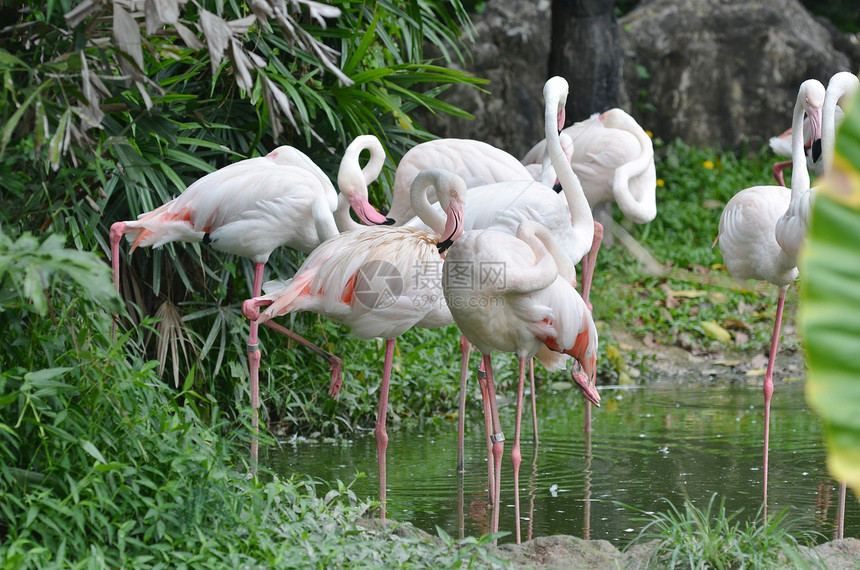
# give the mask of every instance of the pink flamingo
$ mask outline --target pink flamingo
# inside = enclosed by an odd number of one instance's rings
[[[410,187],[417,174],[424,170],[438,168],[446,170],[463,178],[467,188],[511,180],[525,180],[530,181],[534,179],[530,171],[512,155],[503,150],[481,141],[470,139],[447,138],[433,140],[418,144],[404,154],[397,168],[392,189],[392,201],[388,216],[396,221],[397,225],[405,224],[414,218],[415,213],[411,206]],[[431,203],[435,202],[435,196],[429,197]]]
[[[447,306],[441,300],[441,292],[424,286],[421,277],[427,267],[440,266],[446,249],[463,231],[462,217],[466,188],[461,178],[439,169],[421,172],[412,184],[413,208],[430,229],[410,227],[369,227],[341,234],[325,242],[312,252],[291,280],[280,283],[277,289],[244,302],[243,311],[247,318],[280,331],[280,327],[269,319],[297,311],[312,311],[349,326],[353,334],[363,339],[378,337],[386,339],[385,358],[375,434],[378,448],[380,515],[385,516],[386,486],[386,451],[388,438],[386,427],[389,385],[396,338],[414,326],[432,328],[450,325],[453,321]],[[426,197],[431,186],[435,189],[446,215],[433,208]]]
[[[633,117],[620,109],[614,108],[563,129],[562,134],[572,140],[573,151],[569,155],[569,160],[583,187],[588,202],[592,209],[601,204],[614,201],[625,216],[635,223],[648,223],[656,217],[656,171],[654,160],[653,144],[649,136]],[[522,159],[523,165],[538,164],[546,154],[546,139],[536,144]]]
[[[830,175],[832,171],[835,148],[835,132],[844,115],[842,108],[847,98],[854,96],[860,87],[857,76],[849,72],[839,72],[831,77],[826,89],[822,113],[821,144],[822,148],[824,175]],[[836,538],[840,539],[844,537],[844,521],[847,486],[844,481],[840,482],[839,491]]]
[[[176,198],[134,220],[114,223],[110,231],[113,277],[119,293],[119,244],[123,235],[133,243],[131,251],[141,246],[157,247],[173,241],[202,242],[217,250],[252,259],[255,264],[254,295],[260,294],[265,263],[276,248],[283,245],[307,253],[337,232],[359,226],[349,216],[350,205],[364,224],[386,224],[386,220],[367,201],[367,184],[380,173],[385,153],[376,137],[364,136],[354,139],[342,159],[339,183],[343,192],[339,198],[329,179],[310,158],[293,147],[280,146],[266,156],[243,160],[220,169],[197,180]],[[252,429],[257,432],[259,399],[258,376],[259,352],[256,323],[252,323],[248,347],[251,376]],[[341,360],[291,331],[289,335],[329,361],[333,383],[340,381]],[[371,150],[371,158],[364,170],[358,166],[359,156],[364,149]],[[258,445],[255,437],[252,441],[252,471],[256,470]]]
[[[498,350],[515,353],[519,360],[516,426],[511,456],[514,469],[516,528],[517,542],[520,542],[519,471],[521,461],[520,432],[526,359],[536,357],[550,369],[562,368],[569,357],[575,358],[585,371],[571,374],[590,402],[599,405],[600,398],[593,384],[597,354],[597,334],[591,312],[572,284],[573,266],[568,256],[556,242],[551,232],[535,221],[527,220],[520,223],[516,236],[493,230],[475,230],[467,232],[452,245],[443,268],[443,285],[445,297],[454,319],[464,336],[480,350],[486,378],[485,417],[492,453],[488,460],[493,466],[494,479],[491,489],[493,508],[492,532],[498,531],[500,491],[500,468],[504,445],[495,400],[495,391],[491,363],[491,352]]]
[[[731,276],[740,283],[748,279],[765,280],[779,287],[778,303],[764,384],[765,411],[763,477],[763,514],[767,516],[767,494],[770,404],[773,391],[773,372],[778,345],[786,290],[799,275],[795,260],[782,249],[777,241],[776,230],[778,221],[789,208],[794,190],[790,191],[782,186],[754,186],[740,191],[728,202],[721,215],[717,240],[726,266]],[[824,96],[824,87],[817,80],[807,80],[800,87],[792,121],[796,132],[800,133],[804,114],[812,116],[820,112]],[[800,135],[793,140],[793,178],[797,176],[798,185],[803,184],[801,171],[805,172],[803,141]],[[821,121],[811,121],[819,126]]]

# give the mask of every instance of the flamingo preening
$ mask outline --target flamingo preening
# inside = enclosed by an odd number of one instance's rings
[[[516,536],[520,543],[519,468],[521,462],[520,433],[526,359],[536,357],[550,369],[561,369],[569,357],[577,358],[584,371],[572,375],[588,400],[599,406],[599,395],[593,385],[597,354],[597,334],[591,312],[572,284],[573,266],[568,257],[545,227],[531,219],[520,223],[516,236],[493,230],[473,230],[465,233],[451,246],[443,268],[443,290],[452,316],[465,337],[481,351],[486,390],[484,398],[485,420],[492,452],[488,460],[493,466],[494,479],[491,488],[493,511],[492,533],[498,530],[500,499],[501,457],[504,451],[504,440],[496,407],[491,355],[493,351],[513,352],[519,359],[516,426],[511,457],[514,469]],[[499,270],[492,274],[483,271],[492,266]]]
[[[298,311],[312,311],[348,326],[361,339],[382,338],[386,340],[384,362],[376,429],[379,471],[380,516],[385,517],[386,485],[386,453],[388,437],[386,427],[389,386],[396,338],[414,326],[432,328],[449,325],[453,322],[450,311],[441,300],[441,291],[434,295],[425,288],[420,274],[429,266],[441,266],[447,246],[463,232],[462,216],[466,189],[462,179],[448,172],[436,169],[421,172],[413,182],[411,190],[413,208],[429,228],[376,226],[345,232],[326,241],[313,251],[290,280],[277,283],[274,291],[267,285],[267,294],[244,301],[243,313],[251,320],[280,331],[284,328],[272,322],[273,318]],[[426,197],[432,186],[446,215],[433,208]]]
[[[795,136],[792,145],[792,190],[779,186],[757,186],[741,190],[727,203],[720,217],[717,241],[726,266],[731,276],[739,282],[749,279],[764,280],[779,287],[778,303],[764,384],[765,413],[763,475],[763,514],[767,516],[767,501],[770,404],[773,391],[773,374],[786,291],[798,275],[795,259],[779,245],[777,233],[778,224],[787,213],[796,193],[801,192],[804,181],[808,191],[809,177],[806,170],[802,136]],[[824,86],[816,80],[807,80],[800,87],[794,112],[792,126],[796,133],[802,133],[801,125],[805,115],[809,116],[814,129],[819,129],[821,124],[821,110],[824,100]],[[816,130],[813,135],[820,138],[820,131]],[[791,226],[797,229],[798,223]]]
[[[653,144],[649,136],[633,117],[621,109],[614,108],[562,129],[562,134],[572,142],[572,152],[568,154],[568,158],[579,180],[591,208],[607,202],[616,202],[623,215],[635,223],[646,223],[652,221],[656,215],[656,173]],[[547,144],[546,139],[536,144],[522,159],[523,165],[538,164],[545,159]]]
[[[265,156],[243,160],[222,168],[197,180],[176,198],[134,220],[114,223],[110,230],[113,276],[117,293],[119,289],[119,244],[124,234],[133,244],[131,250],[141,247],[157,247],[173,241],[202,242],[217,250],[249,258],[255,263],[253,291],[255,297],[261,293],[264,266],[272,252],[280,246],[287,246],[302,252],[309,252],[339,231],[359,226],[349,216],[350,206],[365,224],[386,223],[386,218],[374,210],[367,200],[367,184],[379,174],[385,157],[378,159],[381,146],[375,137],[358,137],[348,148],[342,161],[339,181],[342,191],[340,197],[323,171],[307,156],[293,147],[280,146]],[[256,371],[259,360],[256,323],[252,323],[248,345],[251,379],[252,426],[256,434],[258,423],[259,391]],[[292,338],[307,346],[329,361],[333,383],[340,383],[341,360],[294,333],[288,332]],[[363,149],[371,149],[371,160],[363,170],[357,165]],[[252,470],[256,469],[258,445],[254,436],[251,447]]]

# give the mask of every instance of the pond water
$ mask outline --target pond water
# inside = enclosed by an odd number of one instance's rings
[[[685,386],[662,384],[647,387],[601,388],[602,407],[594,410],[590,449],[583,435],[584,401],[577,391],[538,387],[539,445],[533,444],[530,415],[524,414],[521,473],[522,540],[559,533],[608,541],[622,548],[647,524],[643,512],[667,512],[670,508],[666,498],[683,511],[685,497],[703,510],[716,492],[715,508],[723,498],[728,513],[743,509],[741,518],[753,519],[761,503],[763,400],[761,386],[709,385]],[[437,525],[452,536],[479,536],[487,531],[487,471],[482,416],[476,411],[467,417],[466,474],[456,472],[456,422],[420,427],[389,428],[388,467],[388,518],[409,522],[435,536]],[[777,383],[772,403],[769,502],[770,516],[788,508],[794,536],[811,530],[822,534],[818,542],[833,538],[839,487],[827,473],[819,418],[805,403],[802,382]],[[353,482],[357,473],[367,474],[352,486],[359,497],[376,498],[378,490],[375,439],[371,430],[348,441],[328,442],[296,440],[274,449],[263,459],[273,470],[286,475],[296,471],[327,481]],[[506,438],[502,469],[500,530],[514,532],[513,472],[509,456],[513,439],[514,405],[499,406]],[[850,491],[847,499],[845,536],[859,536],[860,508]],[[500,542],[514,541],[513,533]]]

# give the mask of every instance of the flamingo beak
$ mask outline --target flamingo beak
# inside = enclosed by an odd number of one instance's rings
[[[371,205],[366,197],[358,194],[355,194],[349,198],[350,205],[353,210],[362,223],[369,226],[382,225],[393,225],[395,221],[381,214]]]
[[[583,371],[576,371],[571,374],[573,380],[578,386],[587,400],[599,408],[600,405],[600,396],[598,391],[594,382],[590,380],[588,374]]]
[[[453,243],[455,240],[461,236],[464,230],[463,219],[463,214],[465,203],[457,196],[452,196],[446,211],[447,216],[446,225],[440,237],[440,240],[437,246],[440,254],[444,253]]]

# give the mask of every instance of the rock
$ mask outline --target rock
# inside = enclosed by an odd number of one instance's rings
[[[798,0],[654,0],[642,3],[618,22],[622,28],[620,42],[623,50],[624,100],[636,119],[665,141],[678,137],[688,144],[739,148],[747,142],[751,149],[758,149],[769,137],[780,133],[790,126],[791,116],[799,85],[807,78],[817,78],[825,84],[835,72],[852,68],[849,57],[835,48],[831,31],[808,13]]]
[[[815,18],[796,0],[645,0],[619,21],[622,56],[621,106],[644,127],[667,141],[678,137],[688,144],[739,148],[746,144],[755,151],[770,138],[789,127],[798,87],[802,81],[813,76],[826,83],[835,71],[860,69],[860,44],[856,35],[842,34],[828,21]],[[439,137],[476,138],[521,157],[542,137],[542,85],[549,75],[551,1],[523,2],[516,0],[491,0],[481,14],[472,14],[475,43],[465,41],[473,56],[465,67],[453,65],[490,80],[485,93],[468,87],[453,87],[440,97],[475,115],[475,121],[417,113],[420,122]],[[577,78],[569,78],[572,98],[577,94]],[[433,47],[428,45],[427,54],[433,56]]]
[[[547,78],[550,43],[550,1],[520,2],[513,0],[495,0],[486,3],[485,12],[472,16],[476,32],[474,44],[466,43],[472,53],[473,61],[464,69],[491,82],[483,88],[490,93],[482,93],[473,88],[455,87],[446,92],[441,98],[470,112],[475,116],[474,120],[445,117],[420,116],[420,120],[430,131],[440,137],[477,139],[498,147],[520,158],[538,141],[543,139],[543,86]]]

